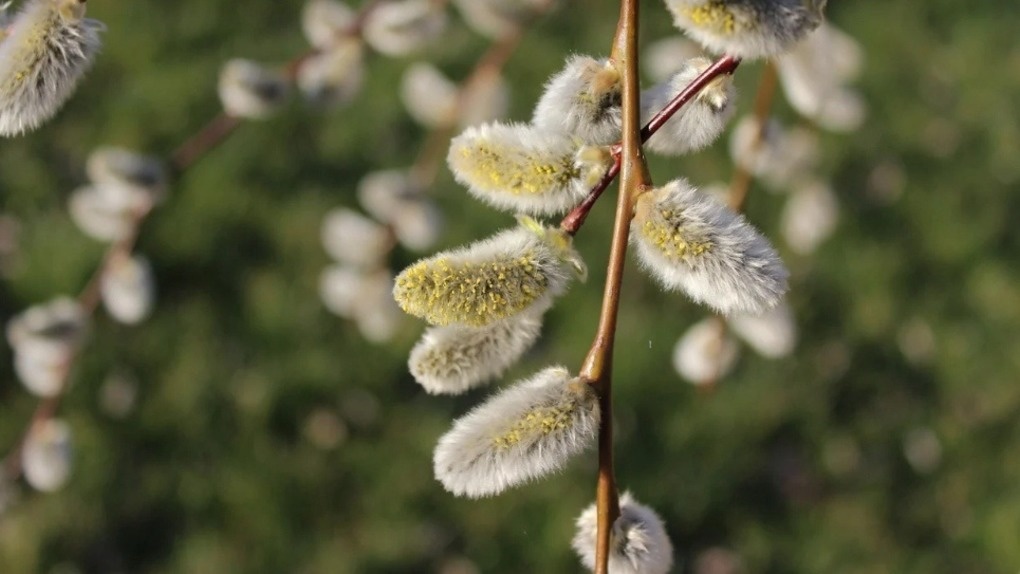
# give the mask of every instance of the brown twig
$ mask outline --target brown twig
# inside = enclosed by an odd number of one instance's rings
[[[640,142],[645,142],[653,135],[676,113],[710,83],[721,75],[733,73],[740,64],[741,59],[728,55],[724,55],[705,70],[681,91],[661,110],[653,116],[640,132]],[[563,218],[560,224],[560,228],[572,236],[580,229],[595,203],[620,171],[620,144],[610,148],[614,161],[603,177],[589,192],[582,202]]]
[[[640,97],[637,51],[639,0],[622,0],[619,20],[613,44],[612,57],[620,68],[622,79],[622,133],[619,194],[610,250],[605,289],[599,323],[593,343],[580,371],[580,378],[595,386],[599,396],[601,418],[598,437],[599,463],[596,498],[597,522],[595,574],[608,574],[608,560],[612,525],[620,514],[613,461],[612,412],[612,364],[614,343],[630,225],[637,195],[650,185],[650,178],[641,148]]]

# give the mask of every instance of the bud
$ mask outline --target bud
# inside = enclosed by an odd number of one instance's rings
[[[718,200],[695,189],[685,179],[677,179],[665,186],[642,194],[637,201],[634,219],[631,226],[631,239],[644,266],[667,288],[682,290],[694,301],[705,304],[725,314],[736,312],[762,313],[778,304],[787,289],[788,272],[770,243],[739,214],[735,213]]]
[[[134,224],[135,216],[129,206],[117,202],[115,193],[101,191],[99,186],[92,185],[79,188],[72,193],[69,199],[69,212],[72,219],[82,232],[98,241],[111,242],[122,240],[130,234]]]
[[[551,367],[502,391],[455,422],[454,427],[440,439],[434,455],[434,470],[437,478],[447,490],[456,495],[476,498],[498,494],[507,488],[528,482],[562,469],[570,457],[583,451],[594,443],[598,428],[600,414],[597,395],[591,386],[571,376],[564,367]]]
[[[689,102],[671,117],[645,144],[645,148],[662,155],[682,155],[702,149],[715,141],[724,129],[734,110],[735,93],[731,76],[723,74],[708,84]],[[712,64],[706,58],[694,58],[685,62],[683,67],[666,82],[642,94],[642,121],[646,122],[654,115],[666,107],[669,102]]]
[[[788,50],[822,22],[826,0],[666,0],[666,5],[674,17],[675,25],[707,49],[716,53],[726,53],[745,59],[756,59],[776,56]]]
[[[359,182],[357,188],[358,200],[367,213],[379,221],[385,223],[391,223],[397,212],[406,201],[417,201],[420,197],[419,190],[413,185],[406,171],[398,170],[381,170],[366,174]]]
[[[366,268],[373,268],[382,264],[393,245],[393,239],[389,231],[385,227],[354,211],[346,208],[338,208],[330,211],[323,220],[321,232],[321,241],[327,253],[336,261]]]
[[[12,136],[34,129],[53,116],[71,95],[80,79],[90,67],[100,48],[99,33],[105,29],[104,25],[96,20],[85,18],[85,0],[29,0],[7,29],[5,38],[0,43],[0,135]]]
[[[793,49],[776,60],[779,78],[788,102],[797,111],[827,129],[834,131],[853,131],[860,126],[866,113],[865,105],[859,94],[845,85],[859,75],[862,59],[861,48],[854,39],[825,22]]]
[[[62,488],[69,480],[73,459],[73,449],[71,427],[65,422],[58,419],[45,419],[33,425],[23,446],[21,453],[23,475],[28,485],[41,492],[53,492]]]
[[[630,492],[625,492],[619,499],[620,516],[614,521],[610,534],[610,550],[608,560],[608,571],[612,574],[667,574],[673,566],[673,549],[661,519],[652,509],[635,501]],[[578,530],[571,544],[586,567],[594,572],[596,566],[597,506],[593,504],[582,512],[576,524]]]
[[[431,128],[453,125],[458,112],[458,87],[430,63],[418,62],[409,67],[402,76],[400,95],[405,107],[413,119],[423,126]]]
[[[299,88],[307,100],[314,104],[340,106],[350,103],[362,89],[364,75],[364,46],[358,38],[344,38],[335,41],[331,46],[305,59],[298,67],[296,81]]]
[[[835,194],[829,185],[816,181],[807,183],[793,190],[783,209],[781,221],[781,230],[787,244],[795,252],[802,255],[812,253],[834,232],[839,220],[839,204]]]
[[[391,296],[394,286],[394,279],[389,269],[380,269],[363,276],[361,288],[354,310],[354,318],[361,334],[367,340],[374,343],[384,343],[390,341],[398,334],[405,317]]]
[[[702,385],[714,382],[728,375],[735,365],[740,350],[733,338],[726,332],[725,325],[716,318],[710,317],[699,322],[688,329],[675,345],[672,359],[676,372],[692,384]]]
[[[572,273],[583,279],[586,270],[568,235],[557,228],[544,228],[532,220],[522,218],[522,225],[463,248],[424,259],[407,268],[397,277],[394,298],[403,310],[434,325],[460,324],[479,327],[525,312],[542,312],[551,305],[552,299],[565,291]]]
[[[226,113],[231,116],[248,119],[265,119],[278,110],[283,104],[289,94],[289,84],[283,74],[250,60],[234,59],[227,62],[221,70],[218,87],[219,96]]]
[[[542,320],[540,315],[522,315],[481,327],[468,327],[457,325],[429,328],[412,350],[409,359],[409,370],[419,384],[432,394],[460,394],[500,376],[524,354],[537,340],[541,331]]]
[[[142,321],[151,313],[155,298],[155,281],[149,261],[140,255],[113,257],[101,277],[100,292],[103,303],[107,311],[114,320],[126,324],[136,324]]]
[[[774,120],[767,121],[763,130],[759,121],[752,116],[745,116],[737,124],[731,135],[729,144],[731,156],[735,163],[744,168],[761,180],[768,190],[782,190],[793,183],[802,180],[810,174],[818,162],[819,144],[817,135],[808,129],[796,127],[788,130]]]
[[[310,0],[305,4],[302,14],[302,28],[305,36],[311,45],[320,50],[327,50],[342,37],[356,21],[356,13],[345,4],[336,0]]]
[[[553,76],[546,84],[544,91],[535,108],[532,124],[542,130],[562,133],[573,136],[590,145],[611,145],[621,140],[621,75],[614,62],[608,59],[597,59],[586,56],[574,55],[568,61],[565,68]]]
[[[363,273],[359,270],[343,265],[333,265],[326,268],[320,276],[319,291],[320,297],[326,307],[333,313],[344,318],[353,320],[359,299],[359,295],[362,291],[365,284]]]
[[[86,165],[87,175],[98,191],[108,196],[111,204],[124,206],[131,209],[147,209],[163,198],[166,191],[166,175],[161,161],[156,158],[139,154],[127,149],[115,147],[99,147],[89,155]]]
[[[363,31],[364,38],[369,45],[380,53],[390,56],[405,56],[417,51],[440,36],[446,27],[446,14],[441,6],[432,0],[395,0],[391,2],[381,3],[368,14]]]
[[[15,353],[31,349],[54,360],[67,358],[76,346],[82,343],[88,323],[88,317],[80,304],[69,297],[60,297],[48,303],[31,307],[14,316],[7,324],[7,341]]]
[[[682,36],[670,36],[653,42],[642,52],[640,62],[645,73],[655,82],[661,82],[670,78],[675,74],[685,68],[687,61],[693,58],[702,56],[703,52],[697,44]]]
[[[553,133],[527,125],[494,123],[469,128],[451,141],[448,163],[457,181],[466,186],[473,196],[499,209],[532,214],[553,214],[565,212],[580,202],[601,178],[612,164],[612,158],[607,149],[581,145],[577,140],[561,133]]]
[[[395,209],[390,222],[398,242],[409,250],[421,252],[429,249],[436,243],[443,228],[444,220],[440,211],[433,202],[425,198],[416,198],[404,201]]]
[[[545,9],[547,4],[554,3],[547,0],[454,0],[455,5],[468,25],[477,32],[493,39],[499,39],[513,32],[541,11]]]
[[[768,358],[779,358],[787,356],[793,351],[797,338],[797,330],[792,311],[789,305],[784,301],[771,310],[761,315],[738,314],[727,317],[727,321],[732,330],[736,334],[761,355]]]

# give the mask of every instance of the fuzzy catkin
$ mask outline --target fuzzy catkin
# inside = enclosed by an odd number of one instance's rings
[[[521,213],[550,215],[565,212],[580,202],[607,171],[612,161],[610,154],[602,148],[582,145],[578,140],[562,133],[543,130],[529,125],[492,123],[469,128],[451,141],[448,163],[457,181],[467,187],[470,194],[496,208]]]
[[[458,394],[483,384],[501,375],[512,365],[535,343],[541,332],[542,320],[540,315],[523,315],[478,328],[455,325],[429,328],[411,351],[408,363],[410,372],[426,391],[432,394]]]
[[[568,60],[565,68],[553,76],[545,86],[544,92],[535,107],[532,124],[539,129],[552,132],[560,132],[577,138],[589,145],[613,145],[621,139],[621,109],[622,87],[620,72],[613,62],[607,59],[597,59],[576,54]]]
[[[14,19],[7,36],[0,44],[0,135],[12,136],[34,129],[53,116],[73,92],[78,82],[91,65],[100,48],[99,33],[104,30],[104,25],[96,20],[85,18],[85,2],[77,0],[30,0]]]
[[[667,288],[682,290],[693,300],[707,305],[724,314],[736,312],[763,313],[778,304],[787,289],[788,272],[772,246],[743,216],[734,212],[717,199],[694,188],[683,178],[639,196],[631,229],[631,240],[643,265]]]
[[[778,55],[788,50],[822,22],[826,0],[666,0],[666,5],[674,17],[675,25],[714,53],[726,53],[746,59],[766,58]]]
[[[579,256],[572,248],[569,236],[556,228],[539,228],[537,224],[508,230],[464,248],[439,254],[419,261],[406,269],[397,277],[394,289],[394,298],[403,310],[434,325],[458,324],[479,327],[525,312],[541,312],[548,308],[554,297],[564,292],[571,276],[571,267],[583,277],[584,268]]]
[[[645,144],[645,148],[656,153],[666,155],[682,155],[702,149],[714,142],[721,134],[734,111],[735,92],[731,76],[723,75],[705,86],[696,97],[670,118]],[[704,58],[692,58],[685,62],[682,68],[667,81],[643,93],[641,98],[642,106],[642,122],[646,123],[655,114],[666,107],[669,102],[711,65],[711,61]]]
[[[501,392],[456,421],[453,428],[440,439],[434,455],[434,470],[437,478],[452,494],[475,498],[498,494],[507,488],[528,482],[561,469],[570,457],[593,445],[597,432],[600,415],[597,395],[591,386],[571,376],[564,367],[551,367]]]
[[[610,550],[608,560],[608,573],[613,574],[667,574],[673,565],[673,549],[661,519],[650,507],[638,503],[629,492],[625,492],[619,499],[620,515],[613,524],[610,535]],[[577,530],[572,545],[584,565],[591,570],[595,569],[596,557],[597,507],[593,503],[579,517],[576,524]]]

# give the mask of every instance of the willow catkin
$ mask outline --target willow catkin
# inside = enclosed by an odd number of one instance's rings
[[[826,0],[666,0],[666,5],[674,17],[675,25],[709,50],[718,53],[726,53],[746,59],[765,58],[778,55],[788,50],[822,22]]]
[[[608,571],[612,574],[667,574],[673,566],[673,548],[661,519],[651,508],[637,502],[629,492],[625,492],[619,499],[620,515],[613,524],[610,534],[610,550],[608,560]],[[577,529],[572,545],[584,565],[591,570],[595,570],[596,560],[597,508],[593,503],[581,513],[576,524]]]
[[[631,239],[645,268],[667,288],[682,290],[692,299],[725,314],[736,312],[763,313],[778,304],[787,289],[788,272],[771,244],[740,215],[709,194],[700,192],[682,178],[641,195],[637,201],[634,220],[631,225]]]
[[[426,391],[433,394],[458,394],[483,384],[501,375],[523,355],[537,340],[541,331],[542,320],[541,315],[528,314],[501,321],[482,327],[470,327],[455,325],[429,328],[411,351],[408,363],[410,372]]]
[[[15,18],[5,39],[0,42],[0,135],[13,136],[34,129],[53,116],[73,92],[80,79],[91,66],[101,44],[99,34],[106,27],[94,19],[85,18],[85,0],[30,0]]]
[[[613,61],[606,59],[597,59],[587,56],[575,55],[568,60],[566,66],[549,80],[535,108],[532,123],[535,127],[552,132],[561,132],[579,139],[589,145],[609,145],[617,143],[621,138],[621,103],[622,91],[621,74]]]
[[[645,144],[645,148],[656,153],[666,155],[681,155],[700,150],[714,142],[722,133],[733,114],[735,94],[731,76],[723,75],[711,82],[700,91],[695,98],[673,115]],[[664,109],[669,102],[712,64],[710,60],[701,57],[688,59],[679,71],[666,81],[641,94],[642,121],[646,122],[655,114]]]
[[[550,215],[565,212],[581,201],[606,172],[612,163],[612,158],[607,149],[583,145],[580,140],[561,132],[545,130],[529,125],[492,123],[469,128],[451,141],[448,164],[456,180],[467,187],[470,194],[493,207],[519,213]]]
[[[542,312],[550,306],[553,298],[564,292],[572,275],[585,276],[584,264],[572,246],[570,237],[557,228],[545,228],[525,218],[522,225],[460,249],[435,255],[415,263],[400,273],[394,287],[394,298],[403,310],[434,325],[458,324],[479,327],[525,312]]]
[[[590,447],[595,441],[600,415],[597,395],[591,386],[573,377],[562,367],[551,367],[501,392],[456,421],[453,428],[441,438],[434,454],[434,470],[437,478],[452,494],[476,498],[498,494],[507,488],[531,481],[561,469],[570,457]]]

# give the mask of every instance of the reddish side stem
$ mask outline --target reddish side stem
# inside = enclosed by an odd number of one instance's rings
[[[723,74],[732,74],[741,63],[740,58],[724,55],[703,72],[681,91],[640,130],[640,142],[645,142],[653,135],[674,115],[712,81]],[[589,192],[582,202],[563,218],[559,227],[572,236],[575,235],[583,224],[595,203],[620,171],[620,154],[621,146],[618,144],[611,149],[614,158],[614,162],[603,177]]]

